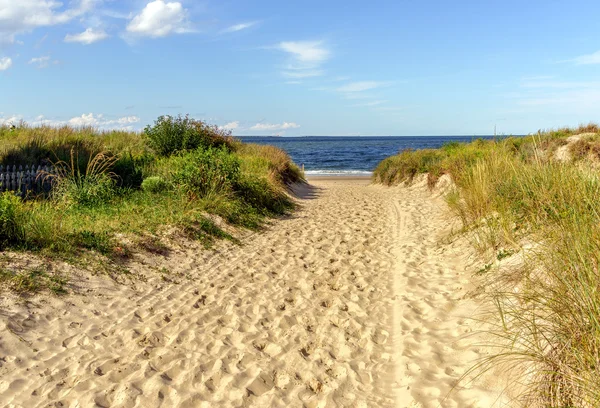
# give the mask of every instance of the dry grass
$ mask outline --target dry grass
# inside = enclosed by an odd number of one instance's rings
[[[527,407],[596,407],[600,405],[600,192],[600,175],[589,160],[596,142],[599,129],[595,124],[575,129],[562,129],[519,139],[513,138],[487,143],[474,143],[422,153],[404,153],[383,163],[376,173],[376,179],[387,183],[406,180],[415,171],[451,174],[457,188],[447,196],[448,204],[470,233],[477,248],[486,256],[500,259],[500,254],[518,252],[523,259],[521,267],[507,270],[488,268],[482,271],[486,293],[497,304],[496,325],[493,333],[499,352],[476,367],[483,370],[499,364],[512,367],[516,382],[525,384],[520,401]],[[577,164],[555,162],[549,152],[566,143],[566,137],[583,133],[594,133],[568,146],[571,154]],[[395,172],[402,177],[388,177]]]

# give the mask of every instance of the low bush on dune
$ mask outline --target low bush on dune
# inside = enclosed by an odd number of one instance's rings
[[[230,151],[233,150],[234,140],[227,131],[220,130],[218,127],[209,125],[204,122],[181,116],[173,117],[168,115],[159,117],[155,122],[153,126],[148,126],[143,130],[149,146],[159,155],[164,156],[168,156],[175,153],[190,150],[195,150],[201,148],[224,148]]]
[[[232,190],[240,175],[240,167],[238,158],[223,148],[217,149],[211,147],[206,149],[201,149],[174,155],[165,160],[159,162],[158,166],[166,180],[170,181],[172,185],[189,195],[202,198],[223,192]]]
[[[498,306],[497,327],[492,333],[499,340],[500,352],[480,362],[479,368],[487,369],[498,364],[505,364],[521,375],[517,381],[526,384],[521,400],[523,406],[556,407],[596,407],[600,405],[600,289],[600,174],[591,154],[599,139],[600,131],[594,124],[576,129],[561,129],[532,136],[449,146],[425,153],[406,152],[382,162],[375,173],[376,180],[390,185],[408,180],[417,173],[450,174],[456,188],[446,197],[451,210],[461,218],[465,231],[469,231],[477,248],[488,256],[501,259],[507,254],[523,250],[524,263],[520,268],[510,270],[487,268],[481,273],[486,291]],[[564,145],[571,153],[570,161],[558,161],[554,153]],[[585,134],[575,141],[566,141],[568,136]]]
[[[232,224],[250,228],[259,228],[266,216],[283,214],[293,208],[293,202],[286,193],[286,185],[302,180],[302,174],[285,153],[274,147],[247,145],[233,139],[230,134],[208,124],[185,117],[163,116],[142,132],[98,131],[92,128],[50,127],[32,127],[22,124],[13,130],[0,125],[0,165],[49,165],[52,169],[41,173],[38,177],[52,186],[50,192],[30,192],[23,198],[8,192],[0,195],[0,248],[41,251],[48,255],[73,257],[82,250],[93,250],[109,257],[122,256],[125,250],[116,236],[156,234],[166,226],[179,227],[182,232],[207,243],[216,238],[232,238],[206,217],[214,213]]]

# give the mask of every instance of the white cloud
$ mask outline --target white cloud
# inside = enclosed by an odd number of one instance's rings
[[[77,34],[67,34],[64,39],[65,42],[75,42],[83,44],[88,45],[101,40],[108,38],[108,34],[104,31],[100,29],[101,30],[96,30],[92,28],[87,28],[84,32]]]
[[[8,57],[2,57],[4,58],[0,58],[0,71],[4,71],[8,69],[12,66],[12,59]]]
[[[238,32],[252,27],[258,24],[258,21],[253,21],[251,22],[242,23],[234,25],[233,25],[221,31],[221,33],[229,33]]]
[[[280,130],[295,129],[300,127],[301,126],[293,122],[285,122],[281,124],[258,123],[250,128],[251,130],[266,131],[275,131]]]
[[[378,88],[384,85],[384,83],[375,81],[362,81],[358,82],[351,83],[337,88],[337,91],[347,93],[361,92],[373,89]]]
[[[43,56],[39,57],[33,58],[27,63],[35,65],[39,69],[47,68],[51,62],[54,64],[58,63],[58,61],[51,61],[51,57],[49,56]]]
[[[140,122],[140,118],[136,116],[126,116],[128,117],[123,117],[118,119],[115,121],[108,121],[107,124],[112,124],[117,123],[121,125],[126,125]]]
[[[6,117],[1,117],[0,115],[0,125],[17,125],[22,119],[22,117],[20,116],[12,115],[14,116]]]
[[[321,76],[325,73],[320,69],[321,65],[330,58],[331,53],[325,46],[323,41],[291,41],[289,42],[281,42],[273,48],[287,53],[291,59],[291,63],[286,66],[282,72],[283,76],[289,78],[305,78]]]
[[[103,115],[101,114],[95,116],[92,112],[88,114],[83,114],[79,117],[74,117],[67,121],[69,125],[77,127],[86,126],[97,126],[103,118]]]
[[[74,117],[66,121],[54,121],[49,123],[52,125],[65,125],[65,124],[76,127],[90,126],[102,129],[130,129],[133,124],[140,122],[140,118],[136,116],[128,116],[115,119],[106,119],[103,114],[96,114],[90,113],[88,114],[83,114],[80,116]]]
[[[298,41],[294,42],[282,42],[278,44],[277,48],[288,53],[292,54],[294,58],[303,63],[321,63],[328,59],[330,55],[330,51],[324,47],[322,41]]]
[[[14,43],[16,35],[29,32],[38,27],[57,25],[66,23],[91,11],[95,7],[96,0],[82,0],[76,1],[74,6],[65,8],[62,2],[51,0],[0,0],[0,42]]]
[[[219,127],[220,129],[225,130],[235,130],[239,128],[239,121],[235,121],[231,122]]]
[[[530,111],[547,113],[552,111],[554,115],[576,115],[579,117],[587,116],[592,117],[597,114],[597,107],[600,102],[600,82],[590,81],[570,81],[559,78],[523,78],[518,85],[519,89],[504,95],[513,101],[521,113],[526,109]]]
[[[584,55],[577,57],[572,60],[576,65],[585,65],[600,64],[600,51],[590,54]]]
[[[148,3],[143,10],[130,21],[126,29],[128,32],[136,35],[152,37],[154,38],[163,37],[173,33],[181,34],[191,31],[187,11],[180,2],[166,2],[162,0],[156,0]]]

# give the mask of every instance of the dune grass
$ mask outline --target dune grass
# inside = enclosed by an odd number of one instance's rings
[[[437,150],[402,153],[381,163],[374,175],[376,181],[388,184],[410,181],[417,173],[428,173],[431,186],[440,174],[450,174],[456,188],[446,197],[450,208],[462,221],[465,230],[470,233],[477,248],[489,258],[503,259],[509,254],[519,252],[525,261],[519,268],[484,268],[480,271],[487,293],[497,305],[496,325],[492,333],[498,341],[499,352],[477,366],[484,369],[500,364],[512,366],[518,374],[514,381],[526,384],[520,399],[523,406],[556,407],[598,407],[600,402],[600,176],[594,160],[599,144],[600,132],[597,126],[589,125],[580,128],[543,132],[527,137],[449,145]],[[572,160],[564,162],[555,160],[555,150],[567,144]],[[576,142],[567,142],[567,136],[585,134]]]
[[[215,224],[215,214],[231,225],[254,229],[260,228],[267,217],[284,214],[293,209],[293,202],[286,193],[287,185],[302,180],[303,175],[286,153],[274,147],[243,144],[217,128],[189,117],[161,117],[143,132],[101,131],[92,128],[52,127],[31,127],[23,123],[14,130],[0,126],[0,165],[25,165],[52,164],[55,170],[41,176],[50,181],[52,186],[51,194],[30,194],[22,199],[9,191],[0,195],[0,248],[41,253],[45,255],[75,259],[90,250],[108,259],[122,259],[130,250],[122,241],[125,236],[128,241],[145,240],[174,228],[181,233],[209,245],[215,238],[234,238]],[[17,275],[2,272],[0,281],[9,282],[11,287],[37,287],[33,285],[14,284]]]

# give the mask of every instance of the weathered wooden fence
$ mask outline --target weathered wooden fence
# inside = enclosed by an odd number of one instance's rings
[[[51,183],[49,179],[46,175],[52,172],[52,166],[22,166],[10,165],[6,166],[0,165],[0,192],[8,191],[12,191],[24,198],[29,194],[47,194],[51,189]]]

